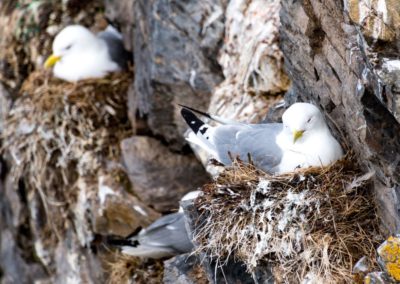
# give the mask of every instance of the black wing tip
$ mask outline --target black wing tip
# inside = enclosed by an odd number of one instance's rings
[[[193,132],[197,134],[197,133],[199,130],[204,124],[204,122],[199,119],[191,110],[186,108],[182,108],[181,110],[181,114],[184,119],[189,127],[193,130]]]
[[[186,123],[190,126],[192,125],[192,121],[196,121],[194,120],[198,119],[194,113],[188,109],[184,108],[182,108],[181,111],[181,115],[184,119]]]
[[[115,237],[109,237],[106,239],[106,243],[111,246],[119,246],[117,247],[126,246],[136,247],[139,245],[139,241],[137,240],[123,239]]]
[[[182,107],[181,112],[181,114],[184,118],[189,116],[190,115],[194,115],[193,112],[188,109],[184,107]]]
[[[194,108],[181,104],[178,103],[179,106],[183,108],[191,111],[195,113],[199,114],[208,118],[213,119],[210,115],[210,114],[207,113],[203,111],[198,110]]]
[[[134,239],[139,233],[142,229],[142,228],[143,227],[139,226],[130,234],[124,238],[119,237],[115,236],[107,236],[105,239],[105,240],[108,245],[115,246],[129,246],[136,247],[139,245],[139,241],[135,239]]]
[[[184,118],[186,122],[189,126],[191,125],[193,121],[201,121],[192,111],[186,108],[182,108],[181,110],[181,114],[183,118]]]

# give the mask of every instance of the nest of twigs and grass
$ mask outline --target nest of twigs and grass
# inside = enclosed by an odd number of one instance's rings
[[[299,170],[293,173],[278,175],[270,175],[240,161],[234,161],[232,167],[227,168],[213,183],[207,185],[203,188],[204,194],[196,200],[195,204],[200,214],[194,238],[198,245],[197,251],[217,260],[221,267],[231,257],[243,262],[250,273],[261,263],[268,263],[273,269],[274,278],[277,283],[300,283],[304,281],[308,283],[353,283],[352,266],[363,256],[369,258],[371,269],[376,266],[375,259],[376,247],[383,239],[380,233],[373,193],[370,186],[371,173],[364,174],[350,157],[345,158],[326,168],[311,168]]]
[[[48,72],[38,71],[31,74],[22,86],[19,97],[15,102],[5,121],[2,136],[2,152],[9,156],[11,161],[10,174],[15,181],[23,180],[29,190],[38,191],[45,208],[54,207],[61,208],[76,200],[76,183],[79,178],[93,179],[96,184],[97,173],[101,169],[106,169],[119,162],[120,156],[120,140],[130,136],[132,131],[130,125],[127,112],[127,92],[132,80],[132,73],[116,73],[102,79],[93,79],[70,83],[54,78]]]

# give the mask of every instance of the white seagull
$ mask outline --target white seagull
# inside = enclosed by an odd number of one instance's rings
[[[246,161],[250,154],[251,159],[256,166],[270,173],[280,173],[291,172],[300,167],[319,166],[326,166],[343,157],[342,147],[332,135],[320,111],[315,105],[308,103],[295,103],[286,110],[282,117],[283,123],[248,124],[231,121],[183,106],[181,113],[186,122],[192,130],[187,140],[201,147],[214,158],[226,165],[231,163],[231,157],[239,157]],[[194,113],[194,111],[223,124],[214,127],[202,122]]]
[[[106,30],[96,35],[86,28],[80,25],[70,25],[61,30],[54,39],[52,48],[53,52],[44,63],[45,68],[49,68],[54,66],[53,72],[55,77],[68,81],[73,82],[84,79],[91,78],[101,78],[111,72],[119,71],[125,68],[132,55],[123,48],[122,37],[111,25]]]
[[[182,207],[180,207],[178,212],[166,215],[157,220],[148,227],[142,230],[137,234],[128,237],[124,240],[120,241],[114,241],[114,244],[120,245],[123,253],[139,257],[157,259],[190,252],[194,247],[189,236],[189,234],[186,228],[184,211]],[[201,191],[193,191],[186,194],[181,200],[182,201],[194,199],[201,194]]]

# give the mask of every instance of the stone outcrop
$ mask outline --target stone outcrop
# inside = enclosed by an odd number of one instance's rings
[[[398,97],[396,80],[382,80],[387,75],[400,72],[395,63],[385,72],[381,67],[397,58],[384,53],[384,46],[396,46],[395,38],[391,37],[382,42],[385,30],[370,35],[368,27],[360,28],[360,22],[355,17],[356,2],[364,1],[345,1],[348,5],[329,0],[319,1],[309,0],[302,2],[286,0],[282,1],[281,18],[281,47],[285,57],[285,64],[293,86],[292,97],[305,101],[312,101],[322,108],[328,121],[348,150],[353,150],[361,164],[367,169],[371,169],[376,172],[375,185],[376,197],[381,209],[382,224],[393,234],[400,229],[399,207],[400,157],[400,125],[397,116],[396,102]],[[387,4],[377,16],[369,19],[384,28],[383,22],[390,19],[389,26],[399,24],[397,17],[383,17],[392,13],[398,16],[398,10],[389,10],[391,1],[374,1]],[[367,12],[372,15],[374,11]]]
[[[85,25],[96,31],[103,29],[106,24],[105,17],[122,31],[126,48],[134,51],[134,58],[141,66],[135,64],[137,82],[130,88],[132,130],[129,126],[126,115],[119,116],[121,125],[115,125],[115,132],[121,126],[131,135],[138,133],[143,136],[135,136],[122,142],[123,156],[119,162],[119,149],[101,158],[104,162],[100,171],[93,175],[81,176],[73,170],[59,182],[50,177],[41,179],[44,189],[28,183],[25,178],[14,179],[6,169],[18,162],[18,158],[7,154],[1,158],[0,207],[1,216],[0,220],[1,238],[0,247],[2,280],[6,283],[31,283],[37,281],[53,283],[99,283],[107,281],[120,283],[113,277],[119,273],[109,273],[104,267],[114,260],[109,247],[104,241],[108,237],[124,237],[139,229],[147,226],[164,212],[177,210],[181,196],[206,182],[208,177],[201,165],[184,145],[184,125],[178,113],[177,103],[206,106],[213,88],[222,78],[216,58],[222,40],[225,3],[211,0],[207,5],[194,1],[187,3],[164,1],[108,1],[94,0],[85,2],[73,1],[52,2],[44,1],[20,1],[17,6],[10,1],[3,1],[0,5],[0,36],[0,134],[10,108],[15,111],[15,99],[22,95],[20,87],[34,70],[42,68],[43,59],[50,54],[52,39],[61,28],[72,22]],[[136,87],[148,82],[157,92],[148,93],[138,92]],[[113,105],[105,107],[111,114],[126,107]],[[105,140],[99,134],[94,140],[88,138],[88,143]],[[82,162],[93,162],[90,157],[82,153]],[[133,264],[146,270],[145,265],[136,259]],[[170,9],[181,15],[178,19],[169,13]],[[55,160],[50,150],[47,162]],[[119,148],[119,141],[107,148]],[[56,188],[47,189],[46,184],[53,183]],[[57,172],[57,163],[53,163],[53,172]],[[163,56],[164,64],[158,60]],[[151,33],[141,34],[148,29]],[[146,114],[137,117],[135,113]]]
[[[200,261],[200,260],[197,256],[187,254],[179,255],[164,262],[164,274],[163,283],[168,284],[205,284],[209,283],[206,272]]]
[[[133,47],[134,43],[133,39],[134,35],[135,19],[135,11],[134,6],[135,0],[123,0],[119,1],[109,0],[104,0],[105,10],[105,15],[107,19],[111,21],[114,25],[118,27],[123,36],[124,43],[124,47],[129,51],[133,51]]]
[[[2,132],[4,121],[11,107],[12,101],[11,97],[9,93],[6,89],[1,83],[0,85],[0,133]]]
[[[140,115],[145,116],[149,127],[153,134],[163,138],[174,150],[180,150],[185,143],[181,134],[186,130],[186,126],[179,113],[180,108],[178,104],[190,105],[205,109],[208,105],[213,88],[222,80],[222,75],[216,60],[216,56],[221,43],[224,30],[224,19],[225,1],[217,0],[197,1],[193,0],[184,2],[180,1],[152,0],[150,1],[136,1],[134,9],[136,22],[134,34],[135,74],[135,83],[132,101],[131,112],[139,111]]]
[[[9,178],[4,179],[6,172],[4,160],[0,162],[0,174],[1,178],[0,187],[0,205],[1,213],[0,224],[1,228],[0,239],[1,257],[0,264],[4,283],[31,283],[37,280],[47,279],[47,273],[43,266],[39,263],[32,260],[34,253],[33,244],[31,239],[32,237],[30,233],[28,219],[29,213],[26,206],[26,196],[24,196],[23,187],[18,192],[12,187],[12,182]]]
[[[281,95],[290,87],[290,81],[284,70],[283,55],[279,47],[279,28],[280,22],[279,17],[280,1],[254,0],[250,1],[240,0],[231,0],[228,5],[226,12],[225,37],[223,46],[218,57],[218,61],[221,66],[225,79],[216,89],[212,96],[209,111],[216,114],[236,120],[256,123],[261,121],[265,116],[270,105],[277,100],[281,100]]]
[[[127,172],[134,187],[134,191],[143,202],[161,212],[176,209],[180,199],[185,193],[196,189],[208,181],[207,175],[202,167],[193,155],[174,154],[165,146],[159,141],[153,138],[144,136],[135,136],[122,141],[121,147]]]

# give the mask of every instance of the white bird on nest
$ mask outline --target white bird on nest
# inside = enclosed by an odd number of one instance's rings
[[[332,135],[320,111],[315,105],[308,103],[295,103],[286,110],[282,117],[283,123],[249,124],[234,122],[183,106],[181,113],[186,122],[192,130],[187,140],[201,147],[214,158],[226,165],[231,163],[231,157],[239,157],[244,161],[250,156],[253,163],[258,167],[270,173],[280,173],[291,172],[300,167],[319,166],[326,166],[343,157],[343,149]],[[199,113],[222,124],[214,127],[202,122],[193,112]]]
[[[185,215],[181,206],[178,212],[163,216],[146,228],[141,230],[139,233],[134,233],[123,240],[113,240],[109,241],[110,244],[121,246],[122,252],[129,255],[145,258],[160,259],[158,258],[168,257],[189,252],[194,248],[186,228]],[[192,191],[182,197],[181,201],[184,201],[194,199],[200,195],[202,191]]]
[[[96,35],[86,28],[80,25],[70,25],[61,30],[54,39],[52,48],[53,54],[48,57],[44,65],[46,69],[54,66],[53,72],[55,77],[68,81],[73,82],[84,79],[91,78],[101,78],[111,72],[119,71],[127,67],[127,63],[130,59],[130,53],[124,49],[121,36],[116,29],[110,26],[104,31]]]

